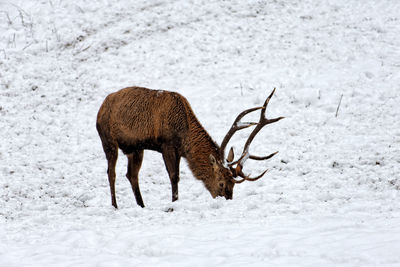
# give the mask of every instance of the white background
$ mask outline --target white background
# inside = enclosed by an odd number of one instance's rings
[[[400,152],[400,2],[395,0],[279,1],[90,1],[80,0],[0,1],[0,266],[334,266],[400,266],[400,179],[399,174]],[[125,177],[127,158],[120,152],[117,168],[116,192],[119,209],[115,210],[111,205],[106,169],[107,164],[95,126],[96,114],[104,98],[113,91],[132,85],[176,91],[187,97],[200,122],[219,144],[236,115],[244,109],[260,105],[273,88],[278,88],[267,110],[267,117],[286,116],[284,120],[268,126],[259,133],[250,149],[253,154],[264,155],[280,150],[278,155],[266,162],[248,161],[244,171],[256,175],[266,168],[270,170],[261,180],[236,185],[233,200],[213,199],[201,183],[193,177],[184,160],[181,164],[180,200],[171,204],[170,183],[160,154],[146,151],[140,175],[140,184],[146,208],[142,209],[136,205],[129,183]],[[237,133],[230,143],[239,155],[249,131]],[[340,110],[335,115],[341,97]],[[172,207],[175,212],[164,212]],[[257,120],[254,115],[247,120]]]

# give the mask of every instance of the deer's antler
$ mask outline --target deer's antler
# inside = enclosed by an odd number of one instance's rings
[[[265,171],[260,175],[256,177],[252,178],[243,174],[242,170],[245,162],[248,158],[255,160],[265,160],[270,158],[279,152],[278,151],[271,154],[267,156],[262,157],[251,155],[249,153],[249,147],[254,138],[263,127],[267,125],[279,121],[285,117],[280,117],[272,119],[267,119],[265,115],[268,104],[274,93],[276,89],[274,89],[265,101],[262,107],[258,107],[246,110],[240,113],[235,120],[232,126],[224,138],[220,148],[221,158],[224,158],[224,154],[225,148],[227,144],[236,131],[247,128],[251,126],[256,125],[256,126],[249,136],[244,146],[241,157],[237,160],[233,162],[233,150],[231,149],[228,159],[228,165],[231,169],[232,172],[235,177],[239,176],[243,178],[242,180],[234,180],[235,183],[241,183],[246,180],[249,181],[254,181],[262,177],[267,171]],[[251,112],[255,111],[261,109],[260,119],[258,123],[249,122],[241,123],[241,119],[246,115]],[[235,168],[232,167],[236,164]]]

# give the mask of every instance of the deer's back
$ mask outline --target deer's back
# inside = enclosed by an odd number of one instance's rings
[[[189,127],[188,116],[193,115],[189,105],[186,99],[178,93],[135,87],[123,89],[107,96],[99,110],[97,118],[97,127],[101,138],[106,140],[106,142],[117,142],[124,153],[129,153],[133,150],[142,149],[150,149],[160,151],[161,145],[166,143],[171,144],[177,147],[181,146]]]

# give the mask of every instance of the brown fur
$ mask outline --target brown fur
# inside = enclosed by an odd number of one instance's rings
[[[118,147],[128,156],[128,166],[127,177],[131,184],[138,205],[144,207],[138,184],[138,174],[142,161],[144,148],[161,152],[172,184],[172,201],[178,200],[179,164],[181,156],[186,158],[194,176],[202,181],[213,197],[224,196],[228,199],[232,197],[234,183],[231,182],[232,174],[230,170],[222,165],[224,161],[220,158],[219,147],[212,139],[195,116],[189,103],[182,95],[172,92],[135,87],[123,89],[106,97],[97,115],[97,128],[108,163],[108,173],[113,207],[117,207],[115,195],[115,165],[118,155]]]

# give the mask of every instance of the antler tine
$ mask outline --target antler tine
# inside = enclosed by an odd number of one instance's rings
[[[235,161],[228,163],[228,166],[231,167],[239,162],[245,157],[248,155],[245,153],[243,153],[239,159]]]
[[[268,169],[266,170],[258,176],[257,177],[251,178],[247,176],[245,176],[240,170],[239,176],[243,178],[241,180],[237,180],[233,179],[233,182],[236,183],[241,183],[245,181],[255,181],[261,178],[268,170]]]
[[[239,184],[245,181],[245,179],[243,178],[240,180],[236,180],[232,178],[231,180],[236,184]]]
[[[243,150],[242,155],[248,153],[248,149],[250,145],[254,138],[263,127],[267,125],[278,121],[284,118],[285,117],[280,117],[272,119],[268,119],[265,117],[265,113],[270,100],[275,92],[276,88],[274,88],[274,89],[265,101],[261,111],[260,118],[260,119],[257,125],[249,136],[246,142]],[[257,160],[262,160],[270,158],[276,154],[277,153],[274,153],[266,157],[264,157],[250,156],[249,158]],[[238,164],[242,166],[245,162],[242,160],[238,162],[240,163]],[[242,158],[245,159],[245,157]]]
[[[235,161],[231,162],[230,161],[227,165],[230,167],[238,163],[242,160],[247,156],[249,158],[253,160],[259,160],[257,161],[265,160],[269,159],[276,155],[279,151],[277,151],[275,152],[270,154],[270,155],[262,157],[259,156],[249,155],[245,153],[243,153],[239,159]]]
[[[257,107],[249,109],[243,111],[237,116],[228,132],[225,136],[221,144],[220,149],[220,153],[221,159],[224,159],[226,145],[227,145],[229,141],[236,131],[250,127],[254,125],[256,125],[259,123],[247,122],[238,124],[244,116],[250,113],[260,109],[264,109],[263,105],[262,107]]]
[[[260,160],[266,160],[271,158],[279,152],[280,151],[277,151],[267,156],[262,157],[251,155],[249,157],[250,159],[262,161]]]
[[[263,105],[263,108],[260,115],[261,118],[259,119],[264,118],[265,118],[265,115],[266,109],[268,105],[270,100],[275,92],[276,88],[275,87],[269,96],[268,96]]]

